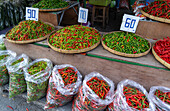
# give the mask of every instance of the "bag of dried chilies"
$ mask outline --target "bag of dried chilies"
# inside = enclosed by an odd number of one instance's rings
[[[154,86],[150,88],[149,96],[155,105],[156,105],[157,111],[170,111],[170,88],[165,87],[161,86]]]
[[[0,86],[4,85],[4,84],[8,83],[9,79],[8,71],[6,67],[7,62],[14,58],[15,56],[16,58],[16,53],[12,51],[8,50],[4,50],[6,51],[0,51]]]
[[[82,81],[82,76],[79,71],[78,71],[76,67],[73,66],[68,64],[63,64],[65,65],[56,65],[53,70],[52,75],[49,80],[48,90],[47,95],[47,103],[44,108],[46,109],[50,109],[56,107],[61,106],[71,101],[72,100],[74,95],[78,93],[78,90],[81,85]]]
[[[109,79],[96,72],[93,72],[85,76],[85,79],[83,80],[83,84],[81,88],[79,90],[78,96],[74,99],[72,107],[72,111],[97,111],[104,110],[107,106],[108,105],[113,101],[114,89],[114,83]]]
[[[45,96],[46,94],[46,92],[48,84],[48,80],[51,74],[53,66],[51,61],[49,59],[43,58],[41,59],[37,59],[32,62],[26,67],[24,69],[25,78],[27,85],[27,101],[28,103],[34,101],[35,101]]]
[[[117,89],[114,96],[113,103],[111,103],[108,107],[108,111],[155,111],[155,107],[153,103],[149,97],[147,92],[145,88],[139,84],[134,81],[130,80],[127,79],[122,81],[118,84]]]
[[[27,66],[29,62],[29,57],[27,55],[23,54],[19,56],[14,58],[10,61],[7,63],[7,67],[9,74],[10,78],[9,83],[9,98],[15,97],[15,96],[20,94],[24,92],[24,90],[25,92],[27,87],[25,79],[24,74],[23,68]]]

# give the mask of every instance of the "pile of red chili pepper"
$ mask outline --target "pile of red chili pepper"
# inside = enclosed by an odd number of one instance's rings
[[[166,103],[170,105],[170,92],[165,92],[158,90],[156,90],[154,95],[156,96],[161,100]]]
[[[43,37],[48,34],[52,32],[54,29],[54,27],[44,23],[42,21],[38,21],[28,20],[27,21],[23,21],[21,22],[16,26],[9,31],[6,36],[7,39],[18,41],[22,41],[36,39]]]
[[[64,67],[66,68],[58,69],[58,71],[62,78],[65,86],[69,84],[75,83],[77,80],[77,71],[75,72],[73,68],[69,67]]]
[[[137,34],[132,33],[120,32],[115,32],[107,34],[103,37],[103,43],[108,47],[111,49],[112,49],[119,52],[130,54],[137,54],[147,52],[145,51],[149,50],[150,46],[148,41],[141,37],[136,35]]]
[[[170,19],[170,0],[159,0],[158,2],[158,0],[153,2],[147,6],[142,8],[143,10],[144,11],[149,14],[155,16],[163,18]]]
[[[123,93],[125,95],[127,104],[131,107],[135,108],[136,109],[141,110],[145,108],[149,108],[149,103],[146,96],[144,95],[146,94],[144,94],[136,88],[135,88],[124,86]]]
[[[88,80],[86,84],[98,95],[101,99],[105,99],[106,96],[110,89],[110,87],[107,82],[96,77],[92,77],[89,81]]]
[[[87,27],[79,25],[71,25],[73,26],[69,26],[64,28],[57,31],[51,35],[50,35],[49,39],[49,43],[53,46],[57,48],[59,48],[65,50],[77,50],[87,48],[97,43],[101,38],[100,33],[94,29],[90,27]]]
[[[156,42],[154,47],[153,48],[156,53],[159,57],[165,61],[170,64],[170,38],[168,37],[166,38],[165,38],[162,40],[160,40]]]

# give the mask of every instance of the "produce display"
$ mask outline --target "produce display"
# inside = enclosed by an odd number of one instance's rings
[[[28,65],[29,61],[29,57],[27,55],[23,54],[19,56],[15,58],[14,58],[9,62],[7,64],[7,68],[10,76],[9,83],[9,98],[15,97],[15,96],[20,94],[26,91],[27,87],[25,79],[24,74],[23,68],[27,66],[25,65]]]
[[[150,49],[150,45],[148,41],[143,38],[140,37],[133,33],[119,32],[114,32],[112,33],[106,34],[103,38],[103,40],[102,38],[104,44],[109,48],[116,51],[128,54],[138,54],[143,53],[149,50]]]
[[[42,0],[32,6],[33,8],[46,9],[54,9],[66,7],[70,4],[69,3],[63,0]]]
[[[165,61],[170,64],[170,38],[168,37],[166,38],[165,38],[162,40],[157,41],[154,46],[153,48],[156,53],[159,57]]]
[[[25,68],[24,69],[25,74],[25,78],[27,85],[27,102],[35,101],[46,95],[47,86],[48,84],[48,80],[51,74],[52,66],[52,62],[50,60],[46,59],[37,59],[31,63]]]
[[[170,107],[170,88],[161,86],[154,86],[150,88],[149,96],[154,103],[157,110],[158,111],[169,111]]]
[[[88,75],[86,75],[84,81],[83,79],[83,84],[81,88],[79,90],[78,96],[75,98],[72,106],[72,110],[75,111],[80,111],[78,110],[85,111],[97,111],[104,110],[107,106],[108,105],[113,101],[114,89],[114,83],[109,79],[96,72],[93,72]]]
[[[101,38],[100,33],[96,31],[96,30],[92,28],[79,25],[73,25],[71,26],[65,27],[61,29],[50,35],[49,40],[49,44],[56,48],[62,49],[65,50],[78,50],[88,48],[94,45],[99,42]]]
[[[9,76],[8,71],[6,67],[7,62],[14,58],[16,55],[16,53],[9,50],[4,50],[6,51],[0,51],[0,86],[4,85],[4,84],[8,83],[9,79]]]
[[[47,104],[45,105],[45,109],[50,109],[56,107],[61,106],[71,101],[72,100],[74,95],[78,93],[78,90],[80,86],[82,81],[82,77],[78,70],[73,66],[66,64],[64,65],[56,65],[53,70],[52,76],[50,77],[48,89],[47,94]]]
[[[134,81],[126,79],[127,80],[124,80],[119,83],[118,84],[117,89],[114,96],[113,101],[108,107],[108,111],[155,111],[155,107],[151,99],[150,99],[146,90],[144,87]]]
[[[160,0],[158,1],[159,0],[155,1],[145,7],[142,8],[144,12],[148,13],[149,15],[153,15],[154,16],[163,18],[170,19],[170,1],[168,0]]]
[[[26,20],[28,21],[23,21],[18,24],[18,25],[13,28],[6,34],[6,38],[10,40],[17,41],[25,41],[35,39],[41,38],[47,35],[48,34],[50,34],[54,29],[54,27],[50,25],[46,24],[41,21]]]

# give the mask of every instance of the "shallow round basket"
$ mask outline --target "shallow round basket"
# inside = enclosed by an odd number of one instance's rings
[[[58,11],[66,9],[70,7],[70,5],[66,6],[68,7],[59,8],[53,9],[39,9],[40,12],[47,12]]]
[[[156,45],[153,45],[152,49],[152,52],[154,56],[159,62],[165,66],[170,69],[170,64],[168,63],[158,56],[154,50],[154,48],[153,47]]]
[[[56,31],[52,33],[48,36],[47,41],[48,45],[54,50],[58,52],[69,54],[80,53],[89,51],[95,48],[100,44],[100,40],[95,44],[87,48],[82,49],[78,50],[65,50],[58,48],[57,48],[53,46],[49,43],[49,39],[50,35],[51,35],[57,31],[56,29]],[[61,29],[57,29],[59,30],[63,29],[62,27]],[[98,32],[98,30],[94,29],[95,30]],[[101,34],[100,35],[101,37]]]
[[[147,13],[142,10],[141,9],[141,13],[145,16],[151,19],[162,22],[169,23],[170,23],[170,19],[163,18],[154,16]]]
[[[150,47],[146,52],[138,54],[128,54],[121,52],[116,51],[110,48],[104,44],[102,39],[101,38],[102,45],[105,49],[114,54],[126,57],[140,57],[148,54],[151,48],[151,44],[148,40],[148,42],[150,46]],[[122,32],[120,31],[113,31],[115,32],[110,32],[106,34],[117,32]],[[142,37],[140,35],[136,34],[136,35]]]
[[[19,41],[11,40],[6,38],[6,40],[9,42],[19,44],[24,44],[36,42],[41,41],[47,38],[53,31],[52,32],[48,34],[43,37],[36,39],[29,40]],[[50,23],[45,22],[45,24],[48,24],[54,27],[54,25]],[[6,37],[6,36],[12,29],[8,31],[5,36]]]

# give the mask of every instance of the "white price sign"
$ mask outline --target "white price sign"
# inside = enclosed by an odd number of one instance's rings
[[[38,21],[39,8],[38,10],[38,8],[26,7],[26,20],[33,20]]]
[[[126,14],[124,14],[122,23],[120,29],[120,30],[130,32],[135,33],[138,25],[139,21],[140,18],[138,17]]]
[[[79,10],[78,22],[81,23],[87,23],[88,13],[88,9],[87,9],[80,7]]]

